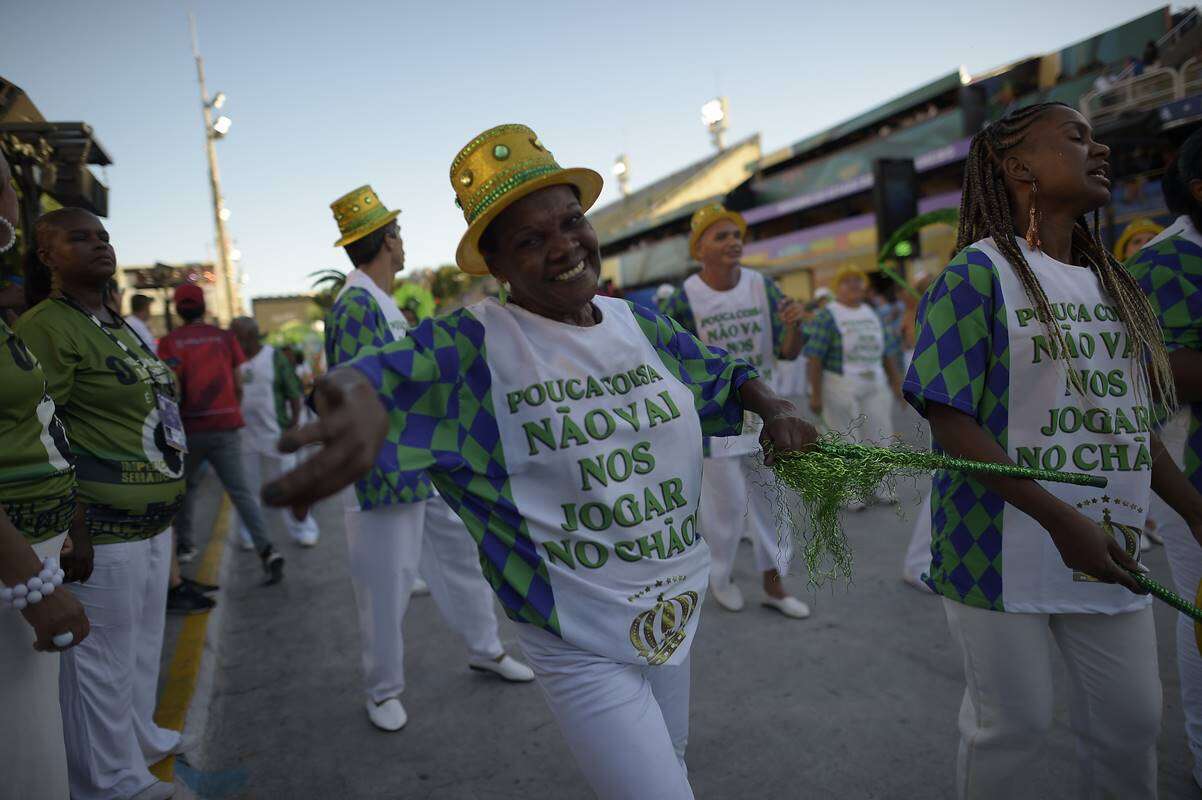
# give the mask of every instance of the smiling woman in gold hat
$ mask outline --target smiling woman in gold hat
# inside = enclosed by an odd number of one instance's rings
[[[683,757],[687,739],[690,652],[709,572],[709,550],[697,533],[703,437],[739,434],[745,408],[764,418],[763,441],[781,450],[799,449],[814,440],[815,430],[763,384],[750,366],[700,342],[667,317],[597,293],[600,260],[597,236],[584,214],[600,194],[602,178],[590,169],[562,169],[529,127],[506,124],[480,134],[455,157],[450,177],[469,227],[456,252],[459,266],[472,274],[490,273],[509,286],[509,303],[486,300],[442,318],[427,320],[401,340],[367,353],[324,378],[315,392],[323,421],[283,437],[286,449],[322,441],[322,453],[266,490],[267,502],[303,506],[336,491],[364,472],[383,440],[402,468],[428,471],[441,494],[464,522],[479,547],[484,572],[509,616],[520,623],[519,637],[562,732],[593,790],[602,798],[692,798]]]

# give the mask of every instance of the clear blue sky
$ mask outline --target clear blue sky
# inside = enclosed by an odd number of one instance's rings
[[[963,65],[975,73],[1030,55],[1054,50],[1159,7],[1145,0],[920,0],[807,0],[532,2],[239,0],[121,0],[117,2],[0,0],[4,7],[0,73],[26,90],[48,119],[87,121],[111,154],[109,226],[121,264],[212,259],[213,233],[195,77],[185,12],[195,9],[210,90],[226,91],[233,128],[218,149],[232,232],[250,277],[248,297],[307,289],[306,273],[328,267],[347,268],[327,204],[344,192],[369,181],[389,207],[399,207],[410,268],[449,262],[464,224],[446,177],[451,158],[473,135],[494,124],[522,121],[535,129],[563,164],[591,166],[606,175],[616,154],[629,153],[634,189],[707,154],[711,146],[699,118],[699,106],[720,91],[730,97],[732,139],[761,131],[766,151],[776,149]],[[601,203],[617,197],[616,182],[609,180]]]

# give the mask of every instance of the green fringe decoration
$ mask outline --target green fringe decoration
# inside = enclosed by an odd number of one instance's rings
[[[872,504],[879,497],[894,497],[897,478],[922,476],[936,470],[952,470],[976,474],[989,474],[1098,487],[1106,486],[1105,477],[972,461],[916,449],[896,441],[888,447],[876,447],[846,443],[838,433],[827,433],[811,448],[803,452],[777,452],[772,468],[778,484],[796,493],[803,500],[800,506],[785,503],[785,516],[791,517],[800,539],[811,585],[818,586],[831,579],[840,578],[850,582],[853,565],[852,550],[840,523],[840,513],[851,503]]]

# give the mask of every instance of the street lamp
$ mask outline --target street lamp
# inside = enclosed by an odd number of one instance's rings
[[[630,192],[629,187],[629,161],[626,154],[621,154],[616,158],[612,168],[613,173],[617,179],[619,184],[619,188],[623,197],[628,196]]]
[[[208,161],[211,195],[216,232],[217,270],[224,297],[223,308],[215,309],[220,319],[223,310],[225,323],[236,316],[240,306],[236,301],[230,254],[231,244],[225,224],[229,217],[229,211],[225,206],[221,189],[215,142],[227,134],[233,122],[228,116],[222,115],[213,120],[213,112],[222,108],[227,100],[223,92],[218,92],[210,99],[206,88],[203,61],[198,48],[195,19],[194,15],[189,14],[193,54],[196,64],[205,134],[206,157]]]
[[[716,147],[720,151],[725,150],[725,133],[729,125],[728,100],[723,96],[707,101],[701,108],[701,116],[703,123],[709,131]]]

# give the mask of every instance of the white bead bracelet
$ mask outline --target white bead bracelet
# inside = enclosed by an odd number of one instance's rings
[[[63,583],[65,573],[59,566],[57,558],[47,557],[43,562],[43,569],[24,583],[10,587],[0,584],[0,601],[3,605],[19,610],[42,601],[44,597],[53,593],[55,589]]]

